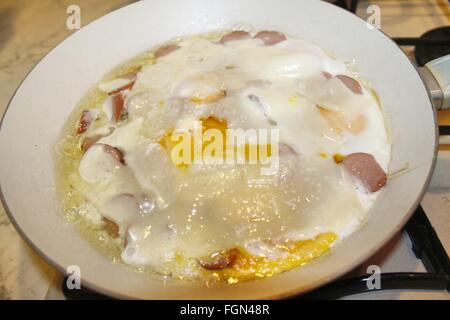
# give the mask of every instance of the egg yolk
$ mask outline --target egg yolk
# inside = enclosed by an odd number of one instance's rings
[[[276,246],[281,250],[288,253],[288,257],[271,260],[265,257],[257,256],[251,254],[243,248],[238,248],[232,249],[235,256],[233,263],[229,266],[221,270],[205,271],[210,273],[218,280],[233,283],[260,278],[266,278],[292,269],[296,267],[304,265],[326,253],[337,239],[337,234],[330,232],[320,234],[313,239],[297,241],[288,241],[281,245]]]
[[[202,123],[202,134],[211,129],[215,129],[219,130],[223,139],[223,144],[222,157],[225,158],[227,149],[228,148],[226,136],[227,128],[227,122],[228,121],[211,116],[200,120]],[[256,160],[259,161],[263,156],[262,150],[265,150],[268,158],[272,155],[272,148],[271,144],[259,145],[252,145],[247,143],[242,147],[234,146],[234,154],[243,155],[246,162],[250,160],[253,154],[256,154]],[[170,156],[173,149],[178,143],[183,143],[183,139],[175,141],[173,137],[174,131],[171,131],[162,138],[158,143],[165,148]],[[175,163],[171,157],[172,162],[180,169],[187,169],[190,164],[194,162],[194,143],[195,145],[194,136],[191,131],[188,138],[191,139],[190,148],[191,146],[190,155],[190,160],[187,162]],[[202,153],[214,141],[208,141],[202,140]],[[217,156],[215,153],[213,156]]]

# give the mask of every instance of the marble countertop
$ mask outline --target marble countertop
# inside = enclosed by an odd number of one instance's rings
[[[83,25],[109,12],[132,2],[131,0],[1,0],[0,8],[0,115],[3,113],[16,88],[32,67],[51,49],[73,32],[66,28],[67,15],[66,10],[69,5],[76,4],[81,8],[81,20]],[[54,269],[33,252],[19,236],[0,205],[0,299],[43,299],[47,296],[50,285],[59,276]],[[430,3],[436,0],[416,0],[408,1],[408,6],[404,5],[406,1],[369,1],[382,7],[382,14],[385,18],[383,28],[390,36],[418,36],[424,32],[439,25],[448,25],[450,15],[447,7],[433,7]],[[358,13],[364,16],[368,1],[362,1]],[[440,118],[450,119],[450,112]]]
[[[50,50],[73,32],[66,27],[66,20],[68,16],[66,12],[68,6],[75,3],[81,8],[81,23],[84,25],[97,18],[134,1],[130,0],[1,0],[0,6],[0,116],[3,112],[19,84],[34,65]],[[0,299],[42,299],[46,297],[49,286],[55,276],[55,270],[46,263],[30,249],[17,233],[5,213],[4,209],[0,204]]]

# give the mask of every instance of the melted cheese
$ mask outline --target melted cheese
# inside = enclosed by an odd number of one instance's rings
[[[127,93],[126,104],[128,119],[116,124],[111,123],[111,98],[98,106],[109,120],[104,128],[114,126],[114,131],[97,142],[122,150],[126,165],[118,166],[112,157],[105,158],[101,146],[93,145],[83,156],[78,169],[84,183],[76,185],[77,190],[105,217],[119,225],[120,234],[127,241],[121,257],[129,265],[154,268],[160,272],[184,278],[197,277],[204,273],[196,261],[213,253],[240,247],[241,254],[234,266],[213,274],[230,282],[271,275],[305,263],[327,251],[337,239],[344,238],[359,226],[378,193],[369,195],[357,188],[340,165],[336,164],[332,155],[365,152],[373,154],[383,169],[388,170],[390,149],[383,117],[379,106],[369,90],[363,87],[361,94],[355,94],[344,83],[333,76],[340,75],[354,76],[343,62],[331,57],[314,45],[292,37],[273,46],[264,46],[261,41],[250,38],[221,44],[201,37],[192,37],[176,43],[180,48],[142,68],[132,89]],[[191,164],[182,168],[171,161],[171,133],[178,129],[191,132],[197,120],[206,120],[203,125],[223,132],[227,129],[278,129],[280,141],[289,152],[280,156],[279,168],[276,175],[260,175],[260,165],[235,165],[225,163],[218,165]],[[281,244],[294,243],[294,248],[286,249]]]

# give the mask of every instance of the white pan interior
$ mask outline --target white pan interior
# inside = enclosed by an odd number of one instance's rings
[[[153,0],[139,2],[112,13],[81,29],[48,54],[34,69],[21,85],[11,102],[2,123],[0,134],[0,181],[3,201],[11,218],[24,237],[51,263],[63,270],[69,265],[78,265],[81,269],[82,283],[100,291],[114,296],[132,298],[262,298],[279,297],[308,290],[334,278],[355,267],[382,245],[404,224],[424,191],[434,164],[436,140],[435,114],[424,86],[414,68],[398,47],[381,32],[367,28],[364,21],[347,12],[321,1],[305,0],[278,1],[274,0],[219,1],[197,0],[190,1]],[[326,256],[306,266],[269,279],[211,288],[191,283],[174,283],[164,284],[147,276],[132,272],[120,265],[113,263],[96,252],[61,216],[54,190],[53,161],[52,157],[54,144],[67,117],[84,93],[113,67],[154,45],[180,35],[205,32],[220,28],[231,28],[237,24],[247,24],[259,29],[273,29],[308,40],[333,51],[345,59],[354,58],[363,76],[372,82],[380,96],[392,130],[393,156],[391,167],[392,172],[407,167],[407,171],[389,182],[384,192],[377,202],[364,226]]]

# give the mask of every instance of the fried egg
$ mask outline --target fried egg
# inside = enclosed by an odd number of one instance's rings
[[[138,268],[147,268],[173,278],[226,281],[230,283],[272,276],[310,262],[324,254],[360,226],[386,182],[390,158],[390,143],[381,107],[374,91],[347,63],[329,55],[314,44],[273,31],[249,32],[236,31],[189,37],[156,48],[145,63],[100,83],[96,90],[102,95],[89,110],[80,110],[80,116],[71,139],[78,142],[78,153],[73,158],[74,165],[60,172],[83,201],[90,223],[106,228],[121,246],[121,261]],[[277,141],[242,141],[229,150],[227,132],[232,129],[247,130],[264,130],[277,133]],[[223,146],[212,153],[208,162],[196,162],[193,154],[211,149],[214,140],[196,140],[195,129],[199,122],[201,135],[212,129],[226,138]],[[263,149],[268,157],[278,156],[274,174],[261,174]],[[193,142],[181,154],[187,161],[176,163],[173,156],[178,143]],[[229,151],[239,156],[238,149],[242,151],[240,164],[226,160]],[[256,163],[248,163],[253,146],[257,151]]]

